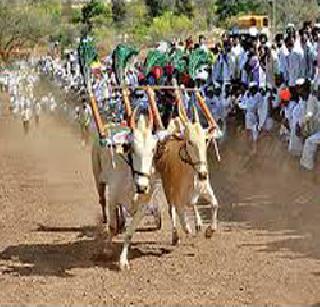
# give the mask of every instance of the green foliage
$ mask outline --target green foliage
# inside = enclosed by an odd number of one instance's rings
[[[317,0],[303,0],[305,1],[297,0],[292,0],[288,1],[282,0],[276,0],[276,13],[277,23],[278,29],[283,29],[288,23],[292,23],[298,26],[302,26],[303,21],[310,20],[315,21],[319,15],[319,6]]]
[[[154,66],[160,66],[162,67],[166,65],[168,61],[168,55],[157,50],[150,50],[148,53],[147,57],[147,61],[146,72],[149,73]]]
[[[264,6],[262,2],[263,1],[253,0],[217,0],[216,3],[217,8],[217,12],[220,21],[224,21],[227,18],[238,15],[241,13],[260,13],[264,11]]]
[[[89,38],[90,39],[84,39],[80,42],[79,49],[80,62],[82,67],[88,67],[97,57],[97,51],[95,41]]]
[[[81,9],[77,8],[73,8],[75,9],[72,9],[71,14],[71,23],[74,24],[80,24],[82,19],[82,14]]]
[[[150,27],[150,36],[153,41],[158,41],[164,39],[172,39],[176,36],[180,36],[182,37],[187,35],[190,30],[192,30],[192,21],[188,17],[184,15],[178,16],[175,15],[171,12],[166,12],[164,15],[154,18],[152,23]]]
[[[184,15],[188,17],[189,18],[193,18],[194,16],[194,8],[193,1],[191,0],[175,0],[175,14],[180,15]]]
[[[126,15],[126,4],[124,0],[112,0],[112,18],[114,23],[119,26],[123,21]]]
[[[103,24],[103,19],[107,17],[110,13],[108,10],[107,6],[100,0],[92,0],[86,4],[81,10],[82,14],[82,22],[87,26],[87,30],[90,32],[93,30],[95,26]]]
[[[39,4],[22,7],[18,6],[13,8],[11,4],[2,1],[0,4],[0,26],[1,30],[0,41],[0,60],[5,61],[9,60],[13,51],[17,48],[31,47],[38,43],[51,33],[56,31],[55,19],[59,12],[56,7],[52,10],[47,7],[43,7]]]
[[[82,14],[85,22],[88,19],[92,18],[99,15],[103,15],[104,14],[106,9],[105,6],[101,0],[92,0],[86,4],[82,9]]]
[[[126,67],[131,58],[139,54],[139,50],[138,49],[128,45],[124,44],[120,44],[115,48],[114,53],[115,63],[116,73],[117,77],[121,80],[123,79],[123,74]]]
[[[131,31],[132,39],[136,44],[140,45],[144,44],[149,37],[149,28],[148,26],[144,24],[139,24],[141,25],[136,25]]]
[[[148,9],[144,2],[144,0],[132,0],[126,4],[126,14],[124,22],[125,27],[133,28],[137,26],[138,25],[147,24],[148,20]]]
[[[162,15],[167,11],[171,9],[172,9],[173,5],[172,6],[173,1],[171,0],[145,0],[145,4],[149,7],[149,12],[152,18],[153,17],[157,17]]]

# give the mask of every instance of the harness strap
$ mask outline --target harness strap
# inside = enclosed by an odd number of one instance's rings
[[[120,156],[123,160],[130,168],[132,176],[133,178],[136,175],[146,177],[149,179],[152,177],[148,174],[140,172],[135,170],[133,166],[133,162],[131,153],[129,151],[128,155],[128,159],[122,154],[120,154]]]
[[[189,154],[186,148],[186,142],[184,145],[180,147],[179,154],[180,160],[194,168],[197,166],[204,165],[206,165],[206,163],[201,161],[193,162],[192,159]],[[183,157],[182,153],[183,149],[185,151],[186,157]]]

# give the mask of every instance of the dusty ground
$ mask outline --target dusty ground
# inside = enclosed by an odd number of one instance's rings
[[[100,213],[91,173],[90,150],[81,148],[74,132],[66,125],[52,118],[43,118],[38,132],[33,128],[28,138],[23,136],[21,122],[3,114],[0,118],[0,303],[227,303],[310,303],[315,304],[320,302],[320,173],[319,168],[312,173],[307,173],[299,169],[297,161],[289,158],[285,149],[279,141],[266,137],[260,145],[260,154],[249,162],[242,137],[224,147],[222,164],[216,167],[211,177],[221,204],[220,217],[220,228],[212,240],[206,241],[203,237],[184,239],[180,247],[174,249],[169,244],[169,229],[166,221],[163,231],[158,233],[141,233],[134,237],[134,244],[131,253],[131,272],[119,272],[115,262],[97,260],[96,254],[99,248],[99,243],[95,236]]]

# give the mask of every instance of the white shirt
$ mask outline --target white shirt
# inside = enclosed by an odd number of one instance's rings
[[[39,116],[41,111],[41,107],[40,103],[35,103],[34,108],[35,115]]]
[[[28,108],[27,108],[22,112],[21,116],[22,114],[22,120],[25,121],[29,121],[31,117],[32,114],[30,109]]]

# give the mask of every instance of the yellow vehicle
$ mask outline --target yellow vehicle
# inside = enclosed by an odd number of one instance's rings
[[[269,20],[268,16],[252,15],[247,15],[243,16],[239,16],[238,18],[237,25],[239,28],[240,29],[247,29],[253,27],[257,28],[257,30],[261,31],[264,29],[269,27]]]
[[[269,22],[269,17],[265,15],[244,15],[236,18],[231,32],[235,34],[250,35],[254,36],[259,35],[266,35],[269,39],[270,35]]]

